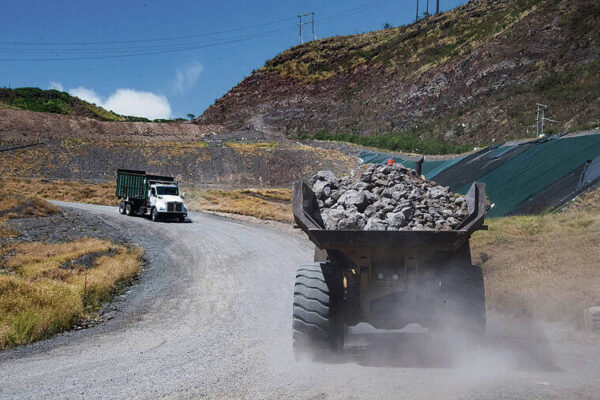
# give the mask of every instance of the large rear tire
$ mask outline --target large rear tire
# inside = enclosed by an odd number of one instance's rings
[[[294,291],[293,314],[293,344],[294,354],[297,360],[305,358],[316,360],[322,359],[339,351],[343,348],[344,336],[344,323],[339,317],[339,310],[343,297],[343,285],[340,271],[331,263],[317,263],[300,266],[297,270]]]
[[[118,209],[120,214],[125,214],[125,210],[126,204],[125,206],[125,201],[121,201],[119,205],[119,208]]]
[[[127,203],[125,207],[125,211],[126,215],[131,216],[135,215],[134,214],[134,210],[133,207],[131,203]]]
[[[453,265],[447,270],[442,279],[442,305],[437,320],[439,327],[444,331],[448,331],[452,333],[461,332],[470,336],[474,339],[479,340],[485,338],[486,326],[485,299],[485,286],[481,267],[469,264]]]

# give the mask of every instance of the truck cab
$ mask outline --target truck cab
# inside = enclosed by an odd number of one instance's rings
[[[185,192],[179,193],[179,187],[175,185],[158,183],[156,184],[152,184],[148,192],[148,200],[151,212],[152,219],[155,220],[161,217],[179,218],[181,221],[185,220],[187,214],[187,210],[184,204]]]

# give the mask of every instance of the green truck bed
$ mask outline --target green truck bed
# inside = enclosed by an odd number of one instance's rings
[[[146,174],[145,171],[120,169],[117,172],[116,196],[120,199],[125,198],[140,200],[146,200],[149,186],[153,182],[170,182],[175,183],[174,178],[172,177]]]

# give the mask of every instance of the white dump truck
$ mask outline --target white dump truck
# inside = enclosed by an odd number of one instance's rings
[[[145,171],[118,169],[117,174],[116,196],[121,200],[119,207],[119,213],[130,216],[139,215],[151,217],[153,221],[157,221],[162,218],[176,218],[183,223],[187,216],[187,210],[184,202],[185,196],[185,192],[180,192],[178,182],[172,177],[146,174]]]

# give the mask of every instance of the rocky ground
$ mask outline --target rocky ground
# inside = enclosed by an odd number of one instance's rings
[[[444,231],[456,229],[468,215],[467,201],[464,197],[451,193],[448,188],[423,179],[414,171],[397,163],[393,165],[369,165],[357,180],[350,176],[339,179],[330,171],[320,171],[310,181],[316,196],[327,229],[354,230],[428,230]]]
[[[19,232],[19,236],[12,238],[0,238],[0,245],[7,244],[13,242],[32,242],[41,241],[49,243],[57,243],[70,241],[80,239],[83,237],[103,239],[107,239],[118,244],[127,244],[129,240],[125,232],[121,230],[116,230],[97,216],[75,209],[63,208],[59,213],[45,217],[30,217],[14,219],[6,222],[9,227]]]

